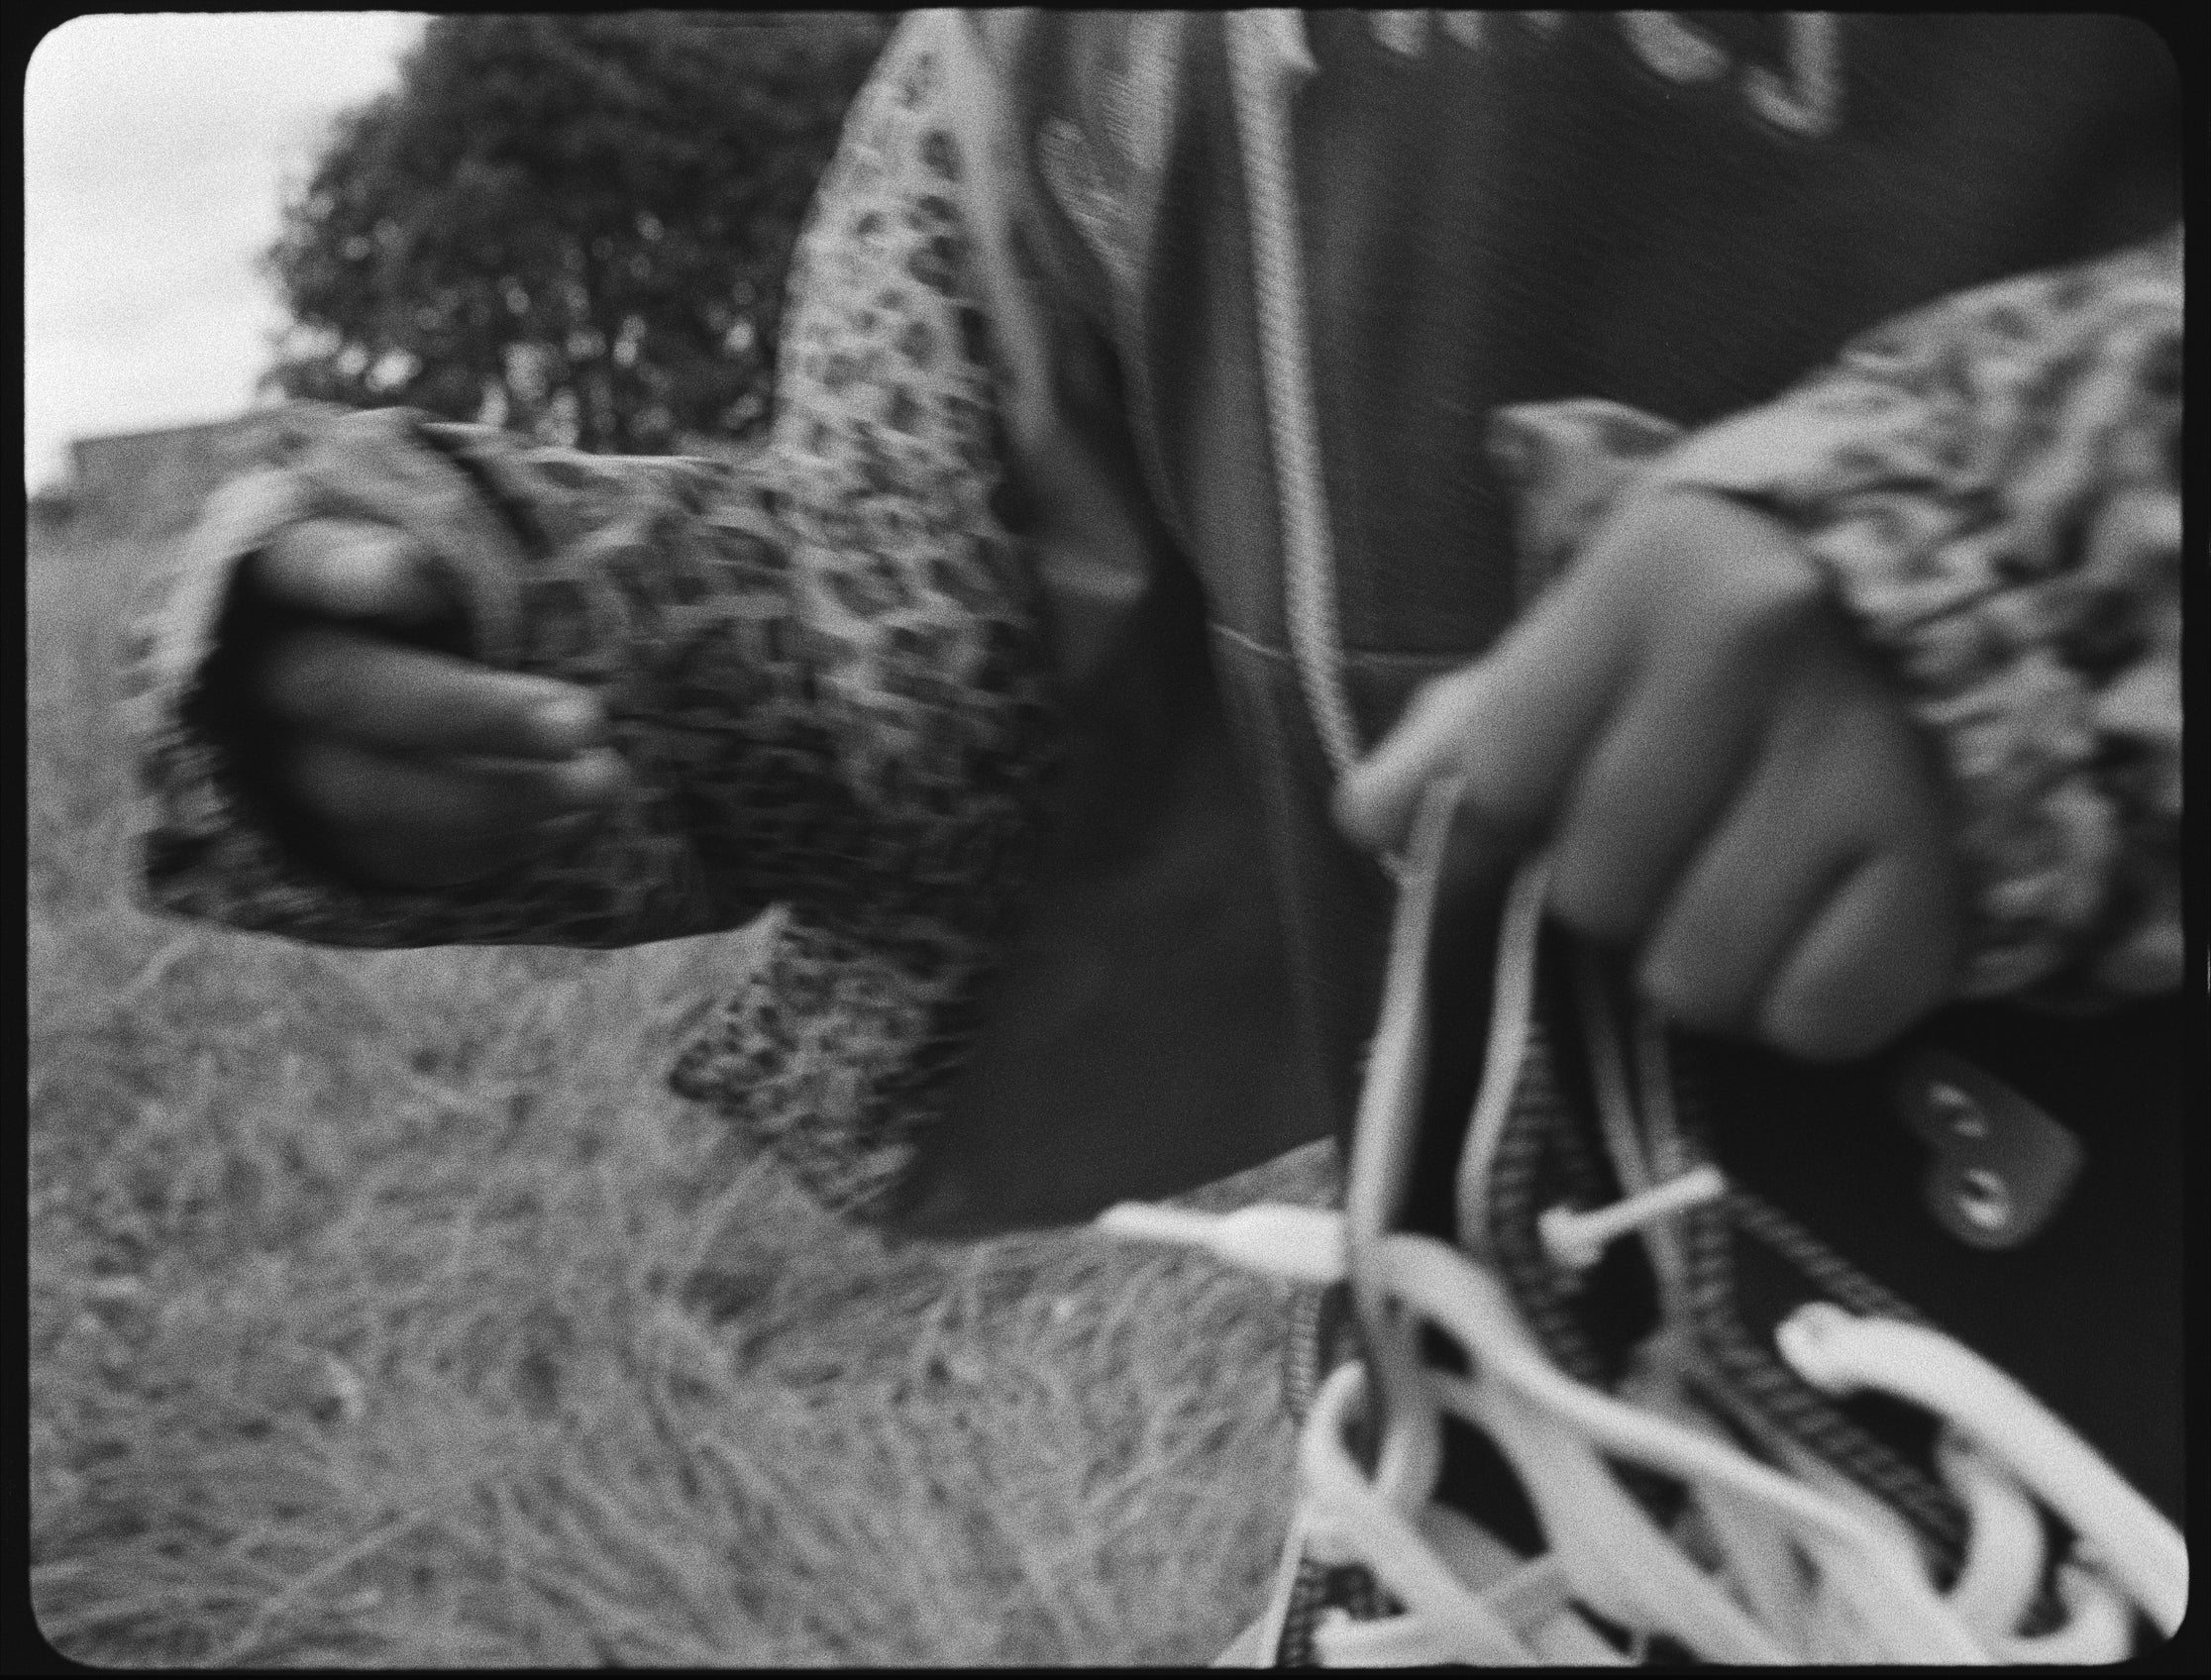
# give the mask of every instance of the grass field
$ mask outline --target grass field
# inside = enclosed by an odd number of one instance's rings
[[[428,1666],[550,1664],[1178,1663],[1207,1660],[1256,1609],[1287,1513],[1290,1435],[1277,1402],[1284,1295],[1192,1257],[1115,1248],[1080,1232],[946,1249],[891,1246],[835,1226],[660,1082],[680,1021],[748,960],[745,934],[601,955],[538,950],[344,953],[154,918],[131,900],[125,759],[108,712],[122,604],[153,559],[145,543],[35,545],[28,579],[29,1218],[33,1602],[45,1635],[67,1656],[104,1665]],[[1309,1151],[1262,1173],[1251,1188],[1310,1200],[1325,1191],[1326,1161]]]

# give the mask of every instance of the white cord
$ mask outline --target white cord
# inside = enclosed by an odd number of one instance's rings
[[[1339,778],[1357,761],[1361,752],[1343,676],[1332,545],[1317,442],[1297,205],[1290,165],[1289,104],[1298,81],[1316,70],[1300,14],[1292,9],[1235,12],[1226,19],[1235,114],[1249,213],[1262,378],[1286,566],[1286,607],[1292,656],[1330,773]]]
[[[1831,1304],[1814,1302],[1791,1314],[1776,1330],[1776,1344],[1785,1359],[1807,1382],[1834,1393],[1871,1389],[1906,1398],[1949,1422],[2069,1522],[2101,1566],[2129,1592],[2163,1632],[2173,1633],[2186,1610],[2189,1568],[2185,1539],[2099,1455],[2013,1379],[1961,1343],[1938,1331],[1891,1319],[1859,1318]]]
[[[1978,1424],[1970,1437],[1955,1424],[1938,1443],[1938,1466],[1967,1508],[1972,1537],[1963,1569],[1947,1599],[1927,1580],[1907,1527],[1885,1507],[1800,1451],[1780,1471],[1746,1457],[1714,1423],[1671,1405],[1633,1406],[1577,1383],[1547,1364],[1488,1271],[1432,1239],[1398,1235],[1384,1243],[1376,1264],[1392,1295],[1462,1342],[1474,1359],[1475,1381],[1422,1368],[1426,1428],[1446,1410],[1489,1432],[1522,1473],[1574,1597],[1631,1626],[1656,1626],[1717,1660],[2024,1662],[2119,1661],[2132,1642],[2126,1599],[2103,1576],[2117,1580],[2162,1625],[2186,1593],[2185,1547],[2157,1515],[2124,1517],[2136,1497],[2070,1432],[1992,1367],[1940,1333],[1878,1319],[1818,1326],[1819,1351],[1806,1360],[1802,1325],[1791,1339],[1811,1381],[1880,1387]],[[1602,1661],[1556,1603],[1524,1597],[1542,1576],[1497,1583],[1495,1567],[1448,1562],[1465,1548],[1434,1529],[1438,1509],[1406,1510],[1343,1451],[1343,1428],[1366,1384],[1356,1363],[1334,1373],[1310,1414],[1300,1459],[1311,1556],[1364,1563],[1424,1625],[1356,1633],[1339,1627],[1321,1643],[1342,1663],[1429,1661],[1443,1647],[1459,1660],[1495,1660],[1506,1635],[1558,1661]],[[1123,1205],[1101,1221],[1114,1235],[1191,1243],[1267,1274],[1309,1281],[1337,1274],[1344,1249],[1340,1215],[1263,1205],[1223,1215]],[[1704,1512],[1748,1624],[1680,1571],[1688,1562],[1604,1474],[1600,1455],[1640,1462],[1683,1480]],[[2015,1634],[2043,1569],[2041,1522],[2005,1468],[2026,1457],[2044,1466],[2028,1483],[2084,1536],[2094,1569],[2067,1561],[2056,1575],[2068,1622],[2049,1636]],[[1434,1621],[1421,1605],[1442,1603],[1447,1576],[1459,1595],[1489,1591],[1486,1609],[1455,1604]],[[1899,1362],[1931,1376],[1897,1378]]]
[[[1480,1086],[1470,1116],[1457,1173],[1455,1213],[1459,1240],[1479,1256],[1493,1251],[1488,1223],[1490,1174],[1517,1092],[1532,1014],[1538,941],[1549,885],[1550,863],[1546,854],[1522,864],[1508,889],[1493,978],[1493,1006]]]
[[[1937,1466],[1967,1512],[1970,1547],[1948,1597],[1954,1610],[1975,1632],[1992,1641],[2011,1636],[2027,1612],[2043,1573],[2045,1540],[2041,1519],[2023,1490],[1948,1427],[1937,1442]]]
[[[1785,1521],[1804,1543],[1816,1545],[1832,1576],[1830,1587],[1865,1606],[1917,1661],[1985,1662],[1989,1656],[1943,1604],[1911,1552],[1843,1507],[1741,1453],[1576,1382],[1551,1366],[1519,1320],[1501,1284],[1484,1269],[1433,1238],[1398,1234],[1385,1247],[1387,1276],[1407,1305],[1461,1342],[1475,1361],[1483,1384],[1502,1383],[1545,1413],[1548,1426],[1579,1437],[1607,1455],[1640,1462],[1697,1486],[1711,1481],[1755,1501]],[[1468,1385],[1431,1372],[1430,1382],[1446,1399]]]
[[[1382,1410],[1381,1481],[1396,1507],[1410,1514],[1426,1502],[1440,1468],[1440,1439],[1412,1325],[1399,1321],[1389,1295],[1376,1279],[1375,1254],[1400,1212],[1410,1177],[1422,1104],[1427,1045],[1427,960],[1442,864],[1458,790],[1455,783],[1425,788],[1415,817],[1392,925],[1381,1010],[1355,1116],[1345,1194],[1344,1248],[1352,1295]]]

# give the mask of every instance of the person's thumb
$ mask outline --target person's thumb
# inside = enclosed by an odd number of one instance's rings
[[[1402,718],[1370,755],[1347,773],[1337,790],[1334,814],[1351,839],[1373,850],[1395,850],[1404,843],[1424,787],[1442,778],[1462,780],[1463,799],[1500,838],[1529,843],[1547,824],[1571,784],[1591,738],[1608,712],[1622,673],[1618,650],[1588,622],[1589,604],[1572,583],[1544,602],[1489,656],[1428,683],[1417,693]]]
[[[404,624],[427,623],[452,611],[452,604],[435,583],[409,539],[394,527],[359,520],[312,518],[290,523],[272,535],[257,554],[253,583],[270,601],[318,616],[352,620],[372,619]]]

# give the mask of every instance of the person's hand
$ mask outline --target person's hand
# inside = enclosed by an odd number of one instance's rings
[[[242,580],[267,630],[249,654],[244,685],[261,774],[321,853],[350,876],[375,886],[420,890],[460,884],[519,864],[619,795],[628,772],[608,745],[604,710],[590,690],[546,678],[501,672],[399,639],[453,620],[453,612],[402,533],[391,527],[352,520],[311,519],[287,526],[253,558]]]
[[[1552,850],[1551,906],[1564,922],[1633,955],[1638,988],[1663,1014],[1694,1029],[1747,1035],[1800,1057],[1844,1058],[1871,1052],[1948,998],[1962,941],[1961,886],[1935,753],[1784,526],[1712,493],[1677,488],[1630,496],[1559,582],[1489,656],[1424,687],[1390,736],[1343,781],[1335,808],[1346,832],[1373,848],[1398,846],[1429,782],[1463,777],[1463,801],[1501,845]]]

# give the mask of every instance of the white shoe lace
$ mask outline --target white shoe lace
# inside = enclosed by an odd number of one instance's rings
[[[1340,1367],[1316,1394],[1299,1441],[1301,1497],[1276,1594],[1245,1651],[1275,1648],[1297,1557],[1363,1565],[1403,1610],[1371,1622],[1330,1611],[1315,1630],[1316,1653],[1326,1665],[1599,1664],[1630,1661],[1580,1614],[1587,1609],[1639,1641],[1665,1636],[1704,1660],[1735,1662],[2113,1662],[2130,1651],[2135,1607],[2169,1634],[2185,1610],[2188,1561],[2182,1537],[2076,1434],[2001,1371],[1941,1331],[1817,1305],[1799,1311],[1776,1333],[1780,1354],[1810,1383],[1839,1392],[1874,1389],[1933,1411],[1945,1422],[1937,1465],[1969,1517],[1966,1560],[1948,1592],[1940,1591],[1903,1520],[1792,1442],[1774,1443],[1775,1464],[1753,1457],[1696,1402],[1692,1347],[1668,1299],[1664,1222],[1681,1208],[1725,1189],[1715,1170],[1680,1173],[1666,1126],[1640,1131],[1613,1111],[1633,1101],[1623,1046],[1598,1047],[1596,1075],[1608,1143],[1629,1194],[1609,1210],[1546,1213],[1538,1231],[1560,1264],[1577,1268],[1629,1229],[1652,1236],[1667,1323],[1648,1345],[1632,1401],[1576,1382],[1549,1360],[1485,1263],[1432,1238],[1395,1231],[1420,1104],[1427,926],[1447,823],[1445,793],[1424,805],[1404,871],[1383,1009],[1362,1101],[1344,1213],[1265,1205],[1219,1215],[1132,1204],[1107,1210],[1099,1224],[1113,1236],[1191,1244],[1244,1268],[1306,1284],[1351,1281],[1372,1366]],[[1526,1036],[1542,876],[1531,868],[1515,884],[1506,912],[1489,1054],[1460,1171],[1461,1229],[1485,1246],[1489,1166]],[[1446,1412],[1485,1433],[1516,1469],[1549,1548],[1526,1560],[1434,1498]],[[2079,1536],[2053,1572],[2065,1623],[2038,1637],[2019,1631],[2051,1562],[2038,1501]],[[1686,1494],[1683,1520],[1663,1531],[1618,1479],[1618,1462],[1669,1476]],[[1345,1444],[1353,1418],[1378,1403],[1384,1443],[1371,1475]],[[1469,1376],[1454,1376],[1420,1357],[1421,1327],[1439,1330],[1466,1353]],[[1633,1041],[1643,1096],[1664,1082],[1650,1077],[1651,1033]]]
[[[1343,1365],[1322,1384],[1303,1429],[1293,1549],[1324,1563],[1361,1563],[1405,1610],[1365,1624],[1334,1613],[1316,1629],[1316,1652],[1329,1666],[1594,1663],[1626,1660],[1575,1613],[1582,1606],[1631,1632],[1671,1638],[1705,1660],[1736,1662],[2115,1662],[2129,1653],[2133,1606],[2168,1634],[2185,1609],[2187,1555],[2182,1538],[2062,1422],[1951,1337],[1895,1321],[1830,1318],[1820,1329],[1827,1364],[1807,1360],[1807,1375],[1926,1403],[1949,1420],[1938,1463],[1970,1517],[1965,1565],[1947,1594],[1938,1590],[1903,1526],[1863,1494],[1753,1460],[1710,1422],[1697,1426],[1576,1383],[1545,1359],[1492,1272],[1433,1238],[1397,1234],[1384,1242],[1380,1262],[1390,1294],[1416,1319],[1443,1330],[1469,1354],[1471,1377],[1422,1368],[1435,1408],[1481,1428],[1517,1468],[1551,1549],[1526,1561],[1423,1491],[1408,1511],[1353,1459],[1345,1437],[1369,1387],[1361,1365]],[[1311,1283],[1343,1276],[1341,1217],[1312,1208],[1261,1207],[1218,1215],[1125,1204],[1101,1218],[1109,1234],[1188,1243],[1265,1275]],[[1612,1471],[1623,1460],[1677,1478],[1724,1556],[1701,1564],[1649,1519]],[[2047,1563],[2038,1497],[2083,1536],[2054,1572],[2065,1625],[2037,1638],[2018,1632]]]

